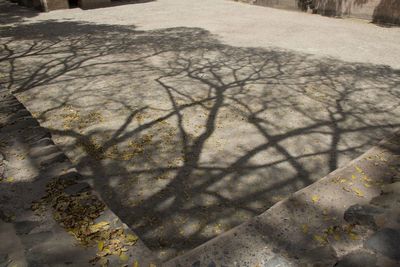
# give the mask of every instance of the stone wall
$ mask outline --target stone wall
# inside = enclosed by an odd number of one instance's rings
[[[32,7],[36,9],[41,11],[48,12],[54,10],[64,9],[68,9],[70,8],[69,1],[67,0],[17,0],[18,4],[24,6],[28,7]],[[111,4],[111,0],[78,0],[78,6],[83,9],[90,9],[110,6]]]
[[[364,19],[379,23],[400,24],[400,0],[239,0],[239,1],[256,5],[292,10],[301,10],[306,11],[312,9],[313,13],[316,13],[327,16],[344,17],[352,17]],[[311,3],[307,8],[307,3]]]
[[[47,12],[48,11],[62,9],[67,9],[69,8],[69,4],[68,0],[41,0],[42,3],[45,4],[45,8],[43,10]]]
[[[358,18],[367,19],[376,22],[400,24],[400,0],[314,0],[315,6],[317,13],[324,15],[330,16],[349,17],[354,17]]]

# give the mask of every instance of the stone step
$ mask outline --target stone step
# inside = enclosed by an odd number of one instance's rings
[[[0,244],[0,266],[91,266],[90,260],[96,259],[95,265],[108,262],[109,266],[132,266],[137,262],[145,266],[158,263],[157,259],[138,237],[109,209],[98,194],[86,183],[65,155],[52,141],[50,133],[44,128],[40,127],[38,123],[17,99],[5,90],[0,90],[0,119],[3,123],[0,129],[0,137],[4,145],[1,149],[0,166],[2,170],[0,178],[0,236],[2,240]],[[114,251],[120,251],[121,255],[107,255],[110,248],[110,254]],[[89,230],[95,228],[94,232],[82,233]],[[95,207],[99,209],[91,212]],[[87,241],[86,246],[82,239]],[[101,257],[95,258],[100,253]]]
[[[279,202],[265,212],[194,249],[165,263],[164,266],[292,266],[400,266],[400,190],[397,180],[400,175],[400,132],[394,136],[381,142],[365,153],[342,168],[338,169],[311,185],[295,193],[288,198]]]

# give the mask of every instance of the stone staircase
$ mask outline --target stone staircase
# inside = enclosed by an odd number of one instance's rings
[[[95,265],[122,266],[126,265],[133,266],[137,261],[146,266],[158,263],[151,252],[143,243],[105,204],[76,171],[69,160],[54,144],[48,131],[40,126],[30,113],[15,97],[5,90],[0,90],[0,152],[0,239],[0,266],[88,266]]]
[[[400,133],[383,141],[344,167],[336,170],[313,184],[297,192],[288,198],[279,202],[262,214],[183,255],[167,262],[163,266],[302,266],[400,266]]]
[[[104,203],[76,171],[69,160],[54,144],[48,131],[40,126],[20,102],[5,89],[0,94],[0,141],[1,146],[0,169],[0,239],[0,266],[89,266],[93,265],[113,266],[324,266],[400,266],[400,133],[383,141],[352,162],[276,204],[265,212],[194,249],[165,263],[160,263],[144,244]]]

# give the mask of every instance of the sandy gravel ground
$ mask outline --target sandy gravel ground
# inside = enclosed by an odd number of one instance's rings
[[[341,20],[252,6],[226,1],[195,1],[161,0],[152,2],[85,11],[77,9],[39,14],[18,10],[0,30],[2,48],[0,58],[1,82],[15,93],[18,97],[53,135],[55,140],[118,215],[141,236],[147,245],[165,259],[194,247],[263,211],[289,194],[309,184],[364,152],[379,140],[395,131],[400,124],[400,71],[395,69],[400,66],[400,28],[384,28],[358,21]],[[17,9],[8,5],[7,10]]]

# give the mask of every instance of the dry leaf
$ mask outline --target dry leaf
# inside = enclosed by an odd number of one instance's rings
[[[358,235],[352,232],[350,232],[349,235],[350,239],[355,241],[356,240],[360,239],[359,238]]]
[[[326,237],[318,235],[314,235],[314,240],[315,240],[322,244],[326,244],[327,242]]]
[[[364,196],[363,192],[360,190],[356,188],[351,189],[356,193],[357,196],[362,197]]]
[[[316,195],[313,195],[311,199],[312,199],[313,203],[317,203],[319,201],[320,197]]]
[[[103,250],[104,246],[104,241],[99,241],[98,244],[98,250],[101,251]]]
[[[125,253],[121,253],[119,257],[119,259],[123,262],[125,262],[129,260],[129,256]]]
[[[363,171],[360,167],[356,166],[355,165],[355,169],[360,173],[363,173]]]

